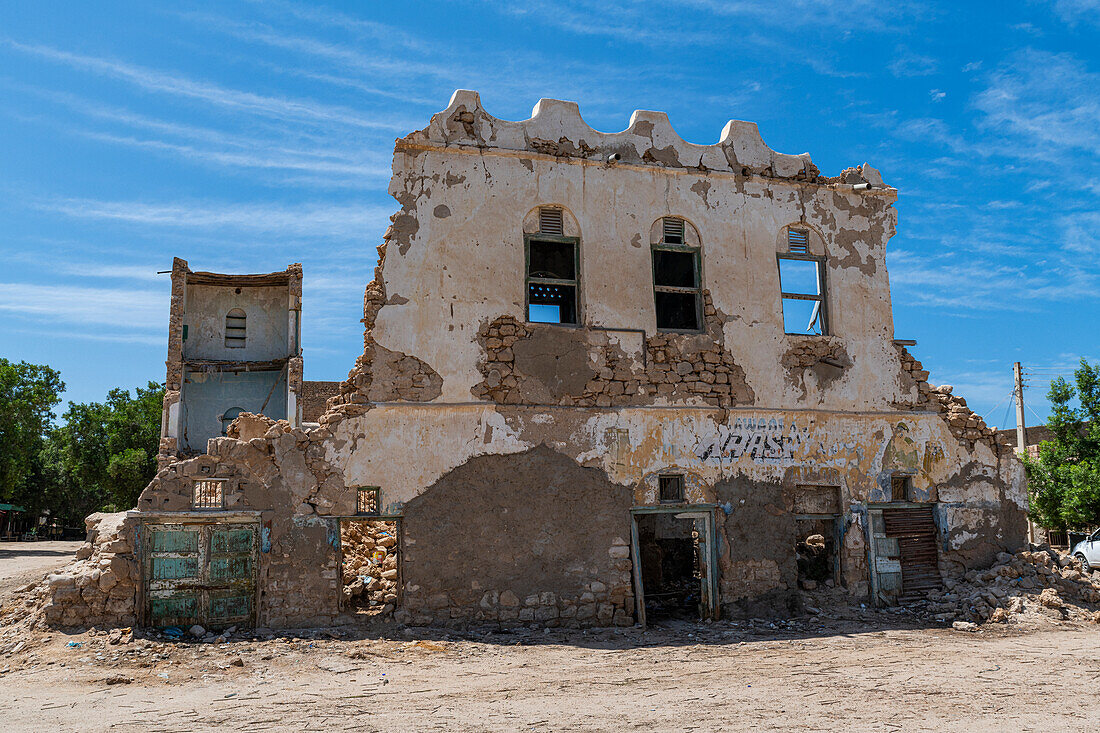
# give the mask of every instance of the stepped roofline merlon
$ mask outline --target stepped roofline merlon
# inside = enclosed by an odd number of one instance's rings
[[[609,133],[597,131],[585,122],[576,102],[544,98],[535,103],[530,119],[518,121],[501,120],[484,111],[478,91],[460,90],[454,92],[446,109],[432,116],[429,126],[398,141],[398,148],[426,146],[465,146],[530,153],[605,164],[616,154],[618,164],[650,166],[730,173],[745,176],[761,176],[857,189],[862,193],[896,194],[896,190],[885,185],[878,171],[868,164],[846,169],[837,177],[822,176],[808,153],[793,155],[776,152],[763,142],[756,123],[737,120],[727,121],[717,144],[701,145],[687,142],[674,130],[665,112],[635,110],[625,131]]]

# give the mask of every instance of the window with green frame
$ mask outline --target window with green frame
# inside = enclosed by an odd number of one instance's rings
[[[367,487],[358,487],[357,490],[356,514],[362,516],[376,516],[380,514],[380,487],[374,486]]]
[[[563,236],[562,213],[560,209],[544,207],[540,211],[540,232],[525,237],[526,263],[526,305],[528,322],[551,323],[570,325],[579,325],[579,278],[578,274],[579,242],[577,238]]]
[[[699,248],[686,244],[684,220],[667,216],[662,222],[662,236],[660,242],[652,246],[652,259],[657,329],[668,331],[702,331],[702,306],[700,260]]]

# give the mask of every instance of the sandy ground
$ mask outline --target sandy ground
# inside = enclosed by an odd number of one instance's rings
[[[209,644],[138,632],[134,638],[101,632],[35,631],[0,653],[0,729],[15,731],[383,731],[594,731],[775,730],[1100,731],[1100,627],[1036,615],[967,632],[949,629],[918,613],[872,611],[855,606],[781,623],[672,623],[648,630],[540,631],[483,634],[386,627],[236,634]],[[0,585],[37,577],[64,561],[44,542],[0,559]],[[0,602],[15,603],[10,591],[0,591]]]
[[[260,640],[242,639],[216,644],[139,638],[112,646],[106,634],[70,636],[53,632],[0,662],[9,666],[0,677],[0,719],[5,730],[158,731],[237,730],[241,731],[644,730],[818,730],[1083,731],[1100,729],[1100,630],[1051,622],[1044,628],[984,627],[979,633],[915,627],[899,619],[863,612],[863,618],[827,622],[827,629],[789,629],[719,623],[640,630],[461,635],[419,630],[357,638],[331,638],[347,631],[309,632]]]
[[[80,547],[82,541],[43,541],[39,542],[0,542],[0,598],[10,593],[12,589],[40,579],[48,572],[64,565],[72,559],[76,549]]]

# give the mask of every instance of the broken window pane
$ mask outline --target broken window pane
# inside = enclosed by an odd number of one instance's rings
[[[780,257],[778,262],[781,288],[784,329],[787,334],[822,334],[826,332],[826,328],[823,310],[825,298],[819,260]]]
[[[693,293],[665,292],[659,291],[655,293],[657,324],[658,329],[681,330],[699,330],[697,298],[697,294]]]
[[[652,253],[654,277],[656,320],[658,329],[696,331],[701,329],[700,316],[700,300],[698,251],[689,251],[655,248]]]
[[[821,334],[820,302],[813,300],[807,300],[788,298],[783,298],[782,302],[784,323],[784,329],[786,333],[795,334]]]
[[[577,250],[575,241],[560,242],[537,240],[530,240],[528,244],[527,302],[529,322],[568,324],[578,324]]]
[[[794,293],[806,295],[819,295],[818,262],[811,260],[803,260],[779,259],[781,288],[783,293]]]

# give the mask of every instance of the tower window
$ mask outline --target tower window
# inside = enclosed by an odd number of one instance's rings
[[[246,344],[246,313],[241,309],[235,308],[227,313],[225,323],[225,348],[244,348]]]

